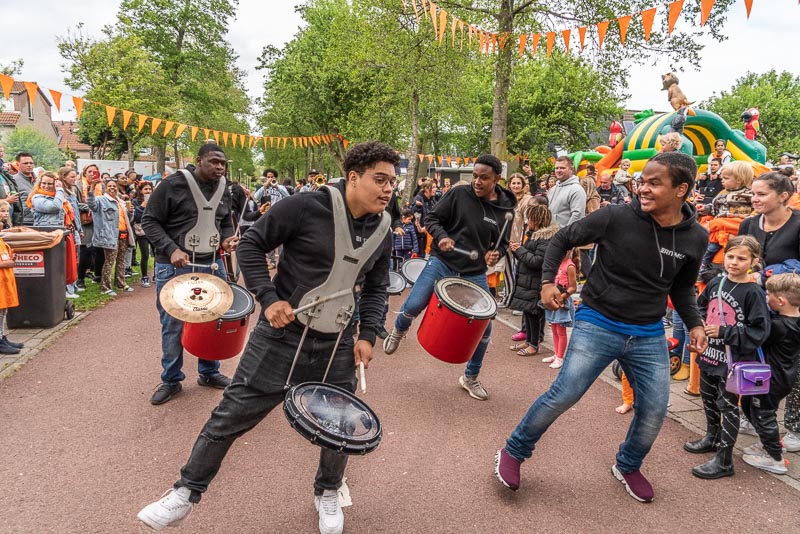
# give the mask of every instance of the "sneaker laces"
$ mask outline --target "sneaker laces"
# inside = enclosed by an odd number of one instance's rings
[[[168,511],[174,511],[184,507],[188,504],[189,506],[193,508],[194,504],[186,498],[180,494],[175,488],[168,490],[163,494],[159,504]]]
[[[339,508],[339,499],[338,492],[333,492],[331,493],[323,494],[320,499],[320,507],[326,515],[337,515]]]

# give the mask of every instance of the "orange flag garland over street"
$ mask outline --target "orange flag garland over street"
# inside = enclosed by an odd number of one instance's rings
[[[34,82],[24,82],[23,81],[32,109],[35,103],[38,90],[38,85]]]
[[[10,99],[11,93],[13,87],[14,79],[11,77],[0,73],[0,86],[2,89],[4,96],[6,100]]]
[[[140,133],[144,127],[148,117],[146,115],[138,114],[137,116],[138,126],[137,133]]]
[[[677,0],[669,3],[668,18],[668,34],[672,33],[683,8],[684,0]]]
[[[151,135],[155,135],[156,132],[163,121],[163,119],[157,118],[152,118],[151,121]]]
[[[715,3],[715,0],[701,0],[701,14],[700,25],[703,26],[709,18],[711,11]]]
[[[606,33],[608,29],[610,21],[604,21],[597,24],[598,34],[598,48],[602,50],[602,48]]]
[[[651,32],[657,10],[656,8],[651,8],[653,9],[646,10],[642,12],[643,26],[645,41],[649,42]]]
[[[191,142],[194,142],[196,138],[199,128],[195,126],[192,126],[191,129]]]
[[[62,93],[58,91],[51,89],[50,88],[49,92],[53,100],[53,102],[59,112],[60,112],[60,105]]]
[[[115,117],[117,109],[111,106],[106,105],[105,108],[109,127],[113,126],[113,121]]]
[[[75,96],[72,97],[77,117],[79,120],[82,114],[84,101],[83,100],[83,99]]]
[[[630,16],[621,17],[617,19],[619,24],[620,30],[620,36],[621,44],[624,46],[625,41],[627,33],[628,27],[632,17]]]
[[[123,120],[123,130],[126,130],[129,124],[129,122],[134,112],[126,110],[122,110]]]

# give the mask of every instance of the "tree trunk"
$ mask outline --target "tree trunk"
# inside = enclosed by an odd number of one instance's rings
[[[492,154],[502,159],[507,156],[507,106],[511,80],[511,74],[514,46],[512,39],[513,31],[513,0],[502,0],[500,10],[498,14],[499,34],[508,35],[508,38],[503,48],[497,52],[496,62],[493,112],[491,137],[490,141]]]
[[[157,172],[161,174],[162,177],[165,177],[165,167],[166,147],[161,144],[156,144],[155,148],[157,160]]]
[[[411,196],[416,186],[416,182],[418,169],[420,145],[419,132],[419,91],[415,88],[412,94],[411,105],[412,103],[411,114],[411,132],[412,136],[409,157],[408,172],[407,172],[405,185],[402,196],[402,204],[410,204],[411,200]]]
[[[127,143],[128,165],[128,169],[134,169],[135,154],[134,152],[135,148],[135,144],[130,134],[125,136]]]

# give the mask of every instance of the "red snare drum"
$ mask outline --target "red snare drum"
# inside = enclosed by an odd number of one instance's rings
[[[434,291],[417,333],[418,340],[423,348],[434,357],[448,363],[465,363],[471,358],[492,318],[497,314],[497,304],[489,293],[476,284],[460,278],[449,277],[439,280],[434,287]]]
[[[200,323],[184,323],[181,341],[184,348],[198,358],[209,360],[225,360],[236,356],[243,350],[246,340],[250,316],[254,311],[255,307],[254,298],[247,290],[235,284],[230,284],[234,297],[233,303],[226,313],[222,317],[215,321]]]

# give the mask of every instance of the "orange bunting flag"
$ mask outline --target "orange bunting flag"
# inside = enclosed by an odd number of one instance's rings
[[[350,142],[349,140],[345,139],[342,140],[342,141],[344,149],[346,150]]]
[[[72,98],[76,113],[77,120],[78,119],[80,119],[82,114],[84,102],[82,98],[73,96]]]
[[[419,13],[418,8],[416,2],[416,0],[411,0],[412,5],[415,15],[417,24],[418,22],[419,24]]]
[[[570,43],[571,31],[572,30],[568,29],[561,32],[563,40],[565,45],[566,51],[568,54],[570,47]]]
[[[141,132],[146,122],[148,117],[146,115],[138,114],[137,118],[138,122],[138,128],[137,133]]]
[[[642,12],[643,25],[645,41],[649,43],[649,40],[657,9],[658,8],[652,8]]]
[[[522,58],[524,54],[525,48],[527,42],[528,36],[527,34],[521,34],[519,37],[519,57]]]
[[[679,17],[682,11],[684,0],[677,0],[669,3],[668,20],[668,34],[672,33]]]
[[[497,52],[498,44],[498,38],[497,34],[492,34],[491,43],[491,48],[492,52]]]
[[[427,0],[420,0],[421,2],[421,7],[423,14],[423,18],[427,17],[427,8],[428,10],[427,4]]]
[[[0,74],[0,86],[2,89],[5,99],[10,99],[11,90],[13,89],[14,79],[10,76],[4,74]]]
[[[206,140],[210,139],[210,130],[207,128],[203,128],[204,133],[205,137],[205,141]]]
[[[539,33],[533,35],[532,40],[532,55],[536,56],[538,46],[541,36]]]
[[[701,0],[701,16],[700,23],[701,27],[706,23],[710,15],[710,13],[715,3],[715,0]]]
[[[620,35],[621,45],[625,46],[624,45],[627,33],[628,27],[630,23],[632,16],[628,14],[628,16],[617,18],[620,29]]]
[[[438,29],[439,27],[438,41],[440,45],[442,44],[445,30],[446,29],[448,13],[444,10],[441,10],[439,14],[439,20]]]
[[[438,33],[437,18],[436,14],[437,12],[437,6],[433,2],[429,2],[430,6],[430,16],[433,24],[434,34],[435,35],[439,34]]]
[[[35,103],[38,90],[38,84],[34,82],[23,82],[28,96],[31,107],[32,109]]]
[[[455,160],[457,166],[459,166],[461,162],[461,157],[456,157]]]
[[[605,21],[597,24],[598,34],[598,49],[602,49],[603,44],[607,30],[609,25],[609,21]]]
[[[449,156],[446,159],[448,166],[452,166],[452,162],[453,158]]]
[[[54,103],[54,104],[59,112],[60,112],[60,104],[62,93],[51,89],[49,91]]]
[[[171,131],[175,124],[175,122],[173,121],[166,121],[165,124],[164,133],[163,131],[163,136],[166,137],[170,131]]]
[[[132,111],[124,110],[122,110],[123,120],[123,130],[126,130],[128,126],[133,113]]]
[[[451,27],[451,46],[455,48],[456,29],[457,25],[457,21],[456,17],[452,16]]]
[[[464,23],[463,21],[459,19],[458,22],[460,33],[460,49],[463,49],[464,41]]]
[[[472,47],[473,29],[472,25],[468,25],[468,48],[471,49]]]
[[[429,165],[432,164],[434,156],[432,155],[428,155],[425,157],[427,157]]]
[[[585,44],[585,39],[587,31],[587,27],[583,26],[585,27],[582,27],[578,28],[579,37],[580,41],[580,47],[581,51],[583,51]]]
[[[106,105],[105,108],[107,116],[109,128],[112,125],[116,114],[117,108],[110,106]]]
[[[268,148],[267,145],[267,137],[263,137],[262,140],[263,145],[265,150]],[[272,139],[271,137],[270,140]]]
[[[551,55],[555,40],[555,32],[548,32],[546,36],[547,42],[547,57],[549,58]]]
[[[213,132],[213,136],[216,143],[219,144],[222,136],[221,137],[221,132],[217,130],[214,130]]]
[[[274,139],[275,139],[274,137],[270,137],[269,139],[270,147],[271,148],[273,147]]]
[[[747,14],[747,18],[749,19],[750,17],[752,6],[753,0],[744,0],[745,5]]]
[[[188,126],[184,124],[179,124],[176,130],[175,137],[176,139],[180,137],[187,128]]]
[[[295,148],[297,147],[297,143],[298,139],[297,137],[293,137],[292,140],[293,144]]]
[[[437,158],[437,159],[439,166],[442,166],[443,160],[443,156],[439,155]]]
[[[244,147],[245,137],[247,137],[243,134],[240,134],[239,137],[240,142],[240,146],[243,148]]]
[[[422,162],[425,156],[422,154],[418,154],[418,159],[419,157],[420,162]]]
[[[228,132],[222,132],[222,133],[223,144],[226,148],[228,144],[229,134]]]
[[[163,121],[163,119],[157,118],[152,118],[151,121],[151,135],[154,135]]]
[[[196,138],[199,128],[195,126],[192,126],[190,130],[190,136],[191,142],[194,142]]]

